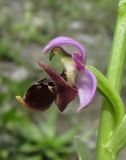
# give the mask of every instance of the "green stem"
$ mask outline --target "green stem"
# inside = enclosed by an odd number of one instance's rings
[[[108,78],[110,82],[112,82],[111,86],[112,85],[117,91],[120,91],[121,87],[122,76],[124,68],[125,61],[126,45],[126,0],[125,1],[122,5],[121,1],[120,0],[119,10],[119,14],[117,22],[116,31],[115,29],[115,34],[113,42],[111,58],[109,67],[108,72]]]
[[[114,37],[112,49],[110,62],[107,74],[109,82],[110,82],[112,87],[117,91],[119,92],[121,88],[122,75],[124,68],[125,57],[126,47],[126,0],[122,0],[119,4],[119,10],[117,23]],[[97,151],[97,160],[114,160],[115,158],[115,156],[106,152],[106,148],[104,147],[109,140],[110,140],[111,136],[112,135],[114,130],[117,126],[115,126],[115,121],[112,107],[108,100],[105,99],[102,106],[100,122],[99,130],[98,134]]]

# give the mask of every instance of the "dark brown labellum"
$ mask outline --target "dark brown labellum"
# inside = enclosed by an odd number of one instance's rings
[[[43,79],[43,80],[37,82],[30,87],[27,91],[24,98],[25,103],[32,109],[43,111],[49,108],[52,103],[54,100],[56,96],[55,86],[52,80],[48,79],[47,81],[47,79]]]

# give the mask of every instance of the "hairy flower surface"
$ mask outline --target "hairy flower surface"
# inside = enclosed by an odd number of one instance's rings
[[[30,110],[43,111],[49,108],[53,102],[54,100],[56,104],[60,111],[64,111],[64,110],[71,101],[75,99],[76,96],[78,96],[80,101],[77,111],[79,111],[83,108],[87,107],[92,101],[94,97],[96,90],[97,82],[95,77],[93,73],[85,68],[86,58],[85,48],[84,48],[82,44],[71,38],[67,37],[57,37],[52,40],[44,47],[43,52],[45,54],[50,54],[50,61],[53,57],[54,56],[59,55],[60,57],[60,62],[64,65],[64,69],[62,73],[60,74],[58,73],[52,68],[47,64],[43,63],[45,62],[39,61],[38,63],[40,67],[45,72],[46,72],[49,77],[48,79],[41,80],[34,84],[28,89],[23,98],[19,96],[16,97],[18,101],[22,103],[25,107],[32,109]],[[68,50],[64,48],[67,47],[72,47],[72,48],[77,51],[66,51]]]

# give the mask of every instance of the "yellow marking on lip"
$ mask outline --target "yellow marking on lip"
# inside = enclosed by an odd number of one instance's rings
[[[26,104],[22,97],[20,96],[16,96],[17,101],[23,105],[27,105]]]
[[[16,96],[16,100],[23,106],[23,108],[27,109],[33,112],[42,111],[35,108],[30,107],[24,100],[21,96]]]

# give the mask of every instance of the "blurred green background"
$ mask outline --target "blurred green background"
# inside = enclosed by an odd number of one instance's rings
[[[56,0],[0,0],[0,160],[78,160],[77,155],[72,141],[74,136],[77,135],[84,139],[88,146],[95,155],[95,146],[97,134],[98,122],[101,100],[102,98],[98,93],[92,106],[83,111],[79,114],[76,113],[76,107],[78,103],[78,99],[74,102],[71,103],[64,113],[60,113],[54,103],[49,110],[41,113],[34,112],[30,112],[21,107],[15,99],[16,95],[23,95],[26,89],[34,82],[42,79],[45,75],[39,68],[37,65],[37,61],[43,59],[48,62],[47,57],[43,57],[42,52],[42,48],[48,41],[57,36],[64,35],[72,37],[84,44],[86,48],[88,57],[87,63],[96,67],[104,73],[106,73],[111,45],[115,24],[117,13],[117,1],[113,0],[87,0],[66,0],[68,1]],[[54,66],[56,69],[61,70],[57,61],[54,57],[50,65]],[[122,94],[125,98],[125,76],[124,78]],[[123,151],[120,157],[120,159],[125,156],[125,152]]]

